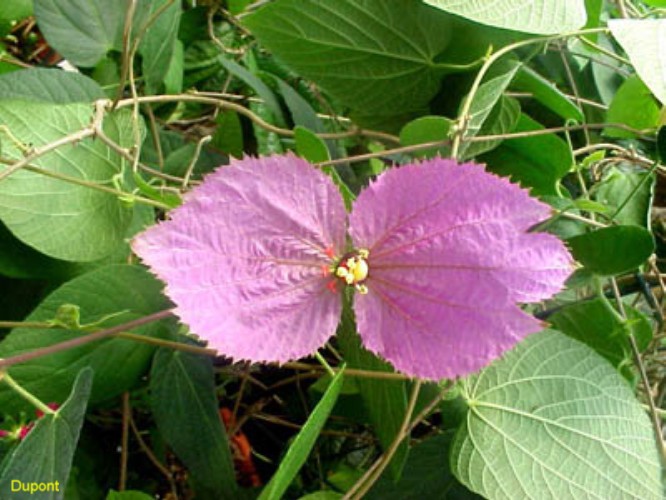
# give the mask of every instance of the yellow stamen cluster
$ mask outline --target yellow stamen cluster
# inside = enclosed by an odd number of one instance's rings
[[[361,283],[368,277],[369,267],[367,260],[369,256],[369,250],[361,249],[354,255],[341,262],[335,270],[335,275],[340,278],[349,286],[354,286],[357,291],[362,294],[368,294],[368,288]]]

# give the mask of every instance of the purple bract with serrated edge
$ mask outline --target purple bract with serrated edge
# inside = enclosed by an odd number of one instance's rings
[[[360,336],[366,348],[384,358],[405,374],[430,379],[450,378],[476,371],[515,345],[521,338],[542,328],[540,322],[521,310],[517,303],[542,301],[558,292],[573,269],[572,258],[562,242],[550,234],[527,232],[530,227],[550,216],[550,208],[507,180],[486,172],[482,166],[439,158],[387,170],[357,197],[348,220],[353,249],[346,246],[347,216],[341,196],[330,178],[302,159],[289,155],[240,159],[215,171],[187,195],[184,204],[170,213],[170,219],[150,228],[133,239],[133,249],[166,285],[166,292],[176,305],[176,314],[211,347],[232,358],[261,362],[284,362],[311,354],[334,333],[342,310],[342,288],[348,284],[366,293],[354,293],[354,307]],[[353,255],[367,267],[346,282],[340,276],[353,274],[344,262]]]

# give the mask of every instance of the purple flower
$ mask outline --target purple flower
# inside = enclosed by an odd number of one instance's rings
[[[506,180],[486,172],[482,166],[440,158],[388,170],[358,196],[349,215],[349,244],[347,238],[347,216],[342,199],[332,180],[305,161],[290,155],[243,159],[218,169],[187,195],[184,204],[170,213],[171,219],[148,229],[134,240],[133,249],[167,285],[166,294],[175,302],[178,316],[214,348],[231,357],[259,362],[284,362],[311,354],[335,332],[342,310],[342,288],[355,288],[353,303],[358,330],[365,346],[406,374],[431,379],[451,378],[478,370],[510,348],[528,334],[543,329],[540,322],[520,309],[517,303],[542,301],[559,291],[573,268],[571,257],[561,241],[546,233],[527,233],[530,227],[550,216],[550,207],[530,197],[527,192]]]

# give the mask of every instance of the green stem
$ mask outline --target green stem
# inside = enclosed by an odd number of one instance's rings
[[[45,414],[54,414],[55,412],[40,400],[21,386],[6,372],[0,372],[0,381],[4,381],[8,386],[24,399],[40,410]]]
[[[319,362],[326,370],[331,377],[333,377],[337,374],[321,354],[319,351],[316,351],[314,355],[315,357]]]

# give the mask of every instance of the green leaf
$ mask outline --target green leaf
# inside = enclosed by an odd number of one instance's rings
[[[287,489],[308,457],[318,437],[336,402],[343,384],[344,370],[340,370],[332,380],[329,387],[290,446],[274,475],[262,491],[259,500],[276,500],[282,498]]]
[[[626,382],[605,360],[588,347],[558,332],[547,330],[531,336],[480,373],[463,381],[462,392],[469,408],[464,423],[458,430],[450,457],[453,472],[468,488],[490,499],[545,498],[636,498],[657,500],[663,498],[661,467],[652,426],[646,414]]]
[[[0,221],[0,274],[11,277],[25,279],[47,278],[62,279],[74,275],[80,267],[79,264],[52,259],[38,252],[16,239],[6,227]]]
[[[118,3],[105,0],[37,0],[34,7],[36,20],[40,29],[50,44],[69,61],[76,66],[93,67],[112,49],[120,50],[122,46],[122,32],[124,24],[125,8],[119,8]]]
[[[521,108],[519,103],[516,99],[503,95],[495,105],[493,109],[484,122],[479,133],[480,136],[503,135],[514,131],[521,117]],[[464,152],[461,159],[469,159],[494,149],[505,141],[502,139],[487,140],[468,142],[464,145]]]
[[[0,491],[13,493],[5,498],[20,499],[62,499],[65,490],[91,390],[93,370],[84,367],[77,375],[67,401],[53,414],[46,414],[38,420],[25,438],[15,449],[5,462],[4,468],[0,473]],[[49,490],[40,493],[20,491],[14,489],[19,481],[28,487],[49,487]]]
[[[331,3],[318,0],[278,0],[245,17],[244,24],[263,44],[288,66],[303,76],[310,79],[343,104],[352,108],[359,122],[369,127],[382,126],[395,129],[402,123],[424,112],[428,103],[438,90],[441,77],[446,71],[435,63],[435,57],[448,46],[450,35],[448,17],[418,2],[407,0],[380,2],[372,0],[339,0]]]
[[[465,138],[472,137],[478,133],[495,106],[498,102],[521,66],[520,62],[513,60],[509,60],[501,62],[496,69],[479,87],[477,92],[473,97],[473,101],[470,108],[467,126],[465,133]]]
[[[198,497],[215,499],[220,498],[236,498],[237,491],[233,462],[228,440],[218,412],[218,407],[215,390],[213,366],[210,358],[165,348],[161,348],[156,354],[151,371],[150,385],[152,410],[160,433],[188,468],[193,477]]]
[[[28,245],[45,254],[58,259],[74,261],[93,261],[106,256],[122,243],[132,218],[132,210],[114,195],[22,169],[3,180],[0,192],[0,218],[15,236]],[[8,127],[14,137],[21,142],[23,147],[41,147],[89,126],[91,122],[93,111],[90,105],[78,104],[57,105],[16,101],[6,101],[0,109],[0,124]],[[109,185],[123,170],[126,161],[101,142],[88,138],[74,144],[63,146],[36,159],[32,164],[49,171],[86,181]],[[132,147],[133,141],[130,109],[108,115],[104,122],[104,130],[109,137],[123,147]],[[8,140],[5,134],[0,133],[3,146],[2,155],[18,161],[24,157],[21,147]],[[8,167],[0,165],[0,172]]]
[[[573,120],[577,122],[582,123],[585,119],[582,111],[572,100],[563,93],[551,82],[529,67],[523,66],[516,75],[512,83],[511,87],[516,90],[530,93],[534,99],[558,115],[566,120]]]
[[[174,53],[182,9],[180,3],[171,1],[171,3],[150,26],[141,41],[138,49],[142,59],[142,69],[148,94],[153,94],[158,91],[169,70],[169,65]],[[171,0],[151,0],[149,15],[152,16]]]
[[[79,370],[87,365],[94,369],[96,378],[91,397],[91,405],[114,397],[132,388],[145,375],[155,348],[150,345],[115,337],[111,337],[13,366],[8,371],[21,385],[44,401],[63,401]],[[161,293],[162,285],[147,271],[139,266],[119,265],[110,265],[95,269],[66,283],[51,293],[25,320],[33,322],[44,322],[54,319],[62,304],[73,304],[79,306],[81,314],[80,320],[83,325],[96,323],[107,318],[97,329],[114,326],[172,307]],[[87,335],[87,331],[58,329],[15,328],[0,343],[0,358],[5,358]],[[132,331],[138,334],[157,338],[169,335],[174,324],[171,320],[147,324]],[[16,411],[26,407],[26,403],[12,391],[0,385],[0,408],[12,408]]]
[[[584,265],[586,269],[596,274],[606,276],[615,275],[634,270],[647,260],[654,250],[654,241],[651,233],[642,227],[625,225],[604,228],[585,234],[570,238],[567,242],[573,252],[574,257]]]
[[[64,71],[59,69],[37,68],[31,68],[12,72],[11,74],[0,75],[0,100],[6,101],[11,100],[41,101],[57,104],[62,104],[78,102],[89,103],[95,100],[105,98],[104,91],[95,81],[79,73]]]
[[[626,52],[637,73],[660,102],[666,105],[666,74],[662,71],[666,64],[666,46],[663,42],[666,38],[666,19],[649,19],[639,20],[616,19],[608,21],[608,25],[612,34]]]
[[[482,157],[483,161],[488,164],[490,170],[501,175],[509,176],[526,188],[531,188],[533,195],[557,195],[556,187],[559,181],[570,169],[572,165],[571,151],[565,142],[554,134],[545,135],[505,140],[502,145]],[[543,129],[544,127],[523,113],[514,132],[520,132]]]
[[[33,0],[3,0],[2,9],[0,9],[0,20],[15,21],[23,19],[32,15],[33,13]]]
[[[666,0],[643,0],[643,2],[651,6],[656,7],[666,7]]]
[[[165,93],[170,94],[176,94],[181,92],[183,88],[184,72],[184,47],[182,42],[177,39],[174,44],[174,49],[166,72],[164,76],[164,81]]]
[[[656,128],[659,124],[660,116],[660,107],[650,91],[638,76],[632,74],[620,87],[614,97],[607,113],[606,122],[611,123],[620,123],[639,130]],[[627,130],[610,127],[604,128],[603,135],[615,138],[632,138],[637,135]]]
[[[312,163],[317,163],[330,160],[329,153],[325,142],[314,133],[304,127],[297,125],[294,129],[295,134],[296,150],[299,156],[300,156]]]
[[[368,378],[360,378],[356,381],[360,391],[368,417],[383,449],[388,449],[399,432],[407,410],[407,390],[405,381],[392,381]],[[337,338],[346,360],[350,368],[361,369],[369,371],[388,372],[394,371],[390,365],[362,347],[350,312],[344,311],[338,331]],[[395,455],[390,464],[389,469],[393,478],[397,479],[401,476],[409,451],[406,439],[398,447]]]
[[[429,500],[460,499],[482,499],[465,489],[453,475],[448,465],[448,457],[453,436],[450,431],[427,439],[412,448],[401,478],[397,483],[385,476],[380,478],[367,495],[368,500],[412,500],[425,499]]]
[[[624,306],[628,319],[626,324],[618,319],[617,314],[610,310],[607,302],[601,299],[576,303],[565,307],[548,318],[555,328],[575,339],[586,344],[601,355],[622,372],[624,376],[630,380],[634,379],[632,355],[628,335],[633,333],[640,350],[645,349],[652,338],[652,327],[648,319],[642,313],[626,304]]]
[[[451,120],[442,116],[423,116],[408,123],[402,128],[399,135],[401,144],[407,146],[444,141],[449,138],[449,132],[452,124]],[[432,157],[438,154],[444,153],[445,157],[449,148],[444,146],[414,152],[414,156]]]
[[[574,31],[585,25],[587,17],[584,0],[560,0],[556,2],[549,0],[487,0],[480,2],[471,2],[456,0],[424,0],[427,4],[482,24],[517,31],[539,34],[556,34]]]
[[[650,211],[653,199],[655,182],[655,176],[643,169],[636,169],[629,165],[621,165],[607,169],[603,178],[594,188],[593,195],[596,200],[608,207],[610,216],[618,223],[624,225],[636,225],[650,229]]]

